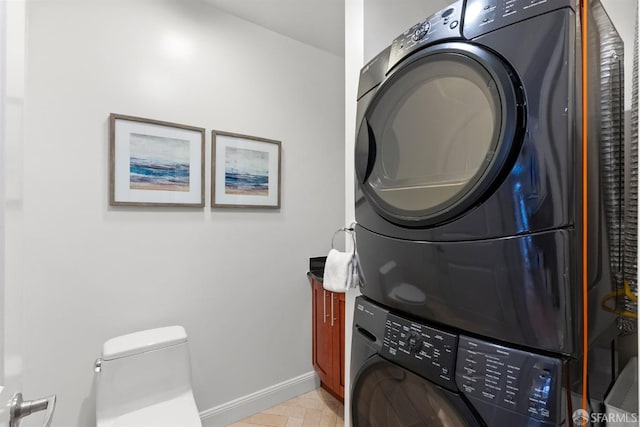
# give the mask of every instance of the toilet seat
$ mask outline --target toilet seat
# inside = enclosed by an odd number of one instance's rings
[[[174,427],[178,426],[183,427],[202,427],[197,408],[193,397],[191,393],[186,393],[175,398],[142,408],[132,412],[109,419],[98,420],[97,427]]]

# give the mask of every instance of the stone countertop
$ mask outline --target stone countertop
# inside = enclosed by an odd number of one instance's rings
[[[309,258],[309,271],[307,272],[307,276],[321,282],[323,281],[324,269],[325,264],[326,260],[326,256],[321,257],[315,257]]]

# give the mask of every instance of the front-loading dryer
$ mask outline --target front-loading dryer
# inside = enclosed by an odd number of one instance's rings
[[[588,265],[591,337],[612,329],[614,317],[598,309],[597,301],[611,290],[613,270],[609,255],[620,246],[620,228],[606,228],[618,219],[604,214],[607,202],[621,212],[621,188],[602,188],[603,170],[622,171],[622,162],[606,164],[600,153],[603,143],[599,140],[601,31],[616,32],[600,23],[591,25],[588,39],[591,110],[587,154],[582,145],[581,30],[577,0],[530,1],[460,0],[404,32],[361,70],[358,98],[356,149],[355,153],[357,242],[362,294],[385,306],[419,318],[529,348],[576,356],[581,347],[583,265]],[[583,256],[583,223],[588,224],[587,256]],[[591,1],[591,13],[603,13],[598,1]],[[588,154],[587,175],[583,176],[584,155]]]

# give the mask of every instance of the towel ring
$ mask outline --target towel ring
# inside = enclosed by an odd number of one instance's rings
[[[349,227],[344,227],[339,229],[335,231],[332,237],[331,246],[332,249],[335,249],[334,242],[336,237],[339,233],[343,232],[347,234],[351,237],[353,248],[353,252],[355,255],[356,247],[355,228],[355,223],[354,223]]]

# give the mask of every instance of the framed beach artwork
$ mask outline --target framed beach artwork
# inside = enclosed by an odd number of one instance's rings
[[[115,114],[110,114],[110,204],[116,206],[165,206],[204,207],[204,145],[205,129],[155,120]]]
[[[212,207],[261,208],[280,208],[281,190],[281,142],[257,137],[218,131],[213,130],[212,135],[212,190],[211,201]]]

